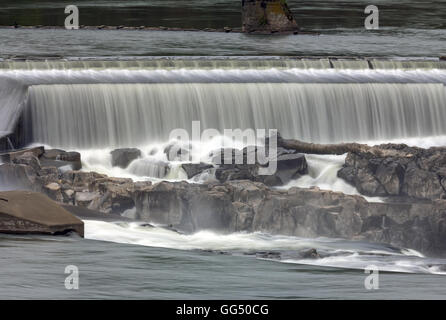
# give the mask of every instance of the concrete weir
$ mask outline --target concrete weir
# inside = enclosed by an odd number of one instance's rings
[[[0,233],[15,234],[43,234],[54,235],[65,234],[71,231],[78,233],[82,238],[84,235],[84,223],[66,210],[58,204],[42,194],[24,191],[10,191],[6,192],[0,192]]]
[[[242,31],[246,33],[259,33],[263,34],[274,33],[298,33],[299,29],[298,25],[293,16],[285,0],[242,0]]]

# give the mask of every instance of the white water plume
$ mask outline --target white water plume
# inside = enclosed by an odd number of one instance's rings
[[[200,120],[202,130],[212,128],[222,131],[226,129],[278,129],[283,136],[314,142],[333,143],[347,141],[361,141],[430,136],[446,134],[443,123],[446,118],[446,90],[442,84],[252,84],[191,84],[60,85],[32,87],[30,93],[30,106],[26,116],[26,128],[31,128],[30,136],[33,140],[59,147],[70,148],[124,147],[155,142],[166,141],[171,131],[180,128],[191,131],[192,121]]]
[[[285,263],[292,263],[351,269],[363,269],[371,265],[377,265],[380,271],[415,273],[446,274],[445,269],[446,261],[439,259],[432,259],[426,258],[417,251],[395,248],[385,245],[326,238],[308,239],[289,236],[270,235],[259,233],[243,233],[223,234],[207,231],[203,231],[188,235],[182,234],[155,226],[149,226],[145,224],[137,223],[118,222],[114,223],[86,220],[85,225],[85,238],[92,240],[105,241],[133,245],[174,249],[179,250],[201,250],[221,252],[226,252],[232,254],[255,255],[259,253],[258,257],[262,259],[269,259]],[[323,256],[318,258],[298,258],[300,253],[310,249],[315,249]]]

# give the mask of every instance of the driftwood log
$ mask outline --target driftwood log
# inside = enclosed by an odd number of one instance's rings
[[[292,139],[284,139],[278,135],[278,146],[288,149],[296,150],[297,152],[307,154],[330,155],[342,155],[348,153],[364,154],[367,153],[377,157],[411,157],[413,155],[403,150],[387,149],[380,146],[369,146],[365,144],[353,143],[329,144],[314,144]]]

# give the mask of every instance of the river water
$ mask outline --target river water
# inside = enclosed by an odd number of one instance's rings
[[[136,179],[186,179],[172,162],[170,175],[164,177],[152,163],[167,162],[163,152],[152,152],[155,147],[162,151],[167,143],[166,136],[172,128],[189,126],[191,121],[199,119],[209,127],[279,127],[287,136],[315,142],[334,142],[359,140],[372,144],[394,140],[424,147],[444,145],[446,133],[442,125],[446,119],[444,112],[446,73],[437,56],[446,55],[446,6],[444,1],[374,1],[381,11],[381,29],[369,32],[363,28],[365,1],[327,1],[288,1],[303,29],[318,31],[320,35],[279,36],[251,36],[235,33],[106,30],[86,30],[0,29],[0,131],[11,131],[22,110],[27,110],[29,142],[82,151],[84,169]],[[99,299],[107,298],[148,299],[444,299],[446,292],[446,259],[427,256],[408,248],[394,248],[380,244],[353,242],[337,239],[308,239],[257,234],[220,235],[204,231],[193,235],[183,235],[157,227],[152,228],[136,223],[86,221],[86,240],[76,237],[0,236],[0,298]],[[240,27],[239,1],[133,1],[77,1],[81,12],[81,24],[203,28]],[[63,25],[65,1],[1,1],[0,25]],[[325,157],[309,155],[310,174],[284,187],[319,187],[357,195],[356,189],[336,177],[345,156]],[[140,147],[146,155],[127,170],[111,168],[109,151],[118,146]],[[70,291],[64,287],[66,265],[76,265],[80,271],[80,291]],[[379,291],[366,291],[364,267],[375,266],[381,270]],[[331,55],[378,57],[385,60],[331,61],[324,58]],[[323,257],[303,260],[300,251],[316,248]],[[321,56],[321,60],[297,60],[283,56]],[[101,121],[112,113],[129,122]],[[198,145],[198,150],[211,151],[217,144]],[[64,130],[52,125],[63,123]],[[152,112],[156,112],[160,117],[155,121]],[[143,120],[151,125],[134,124]]]
[[[0,285],[0,298],[5,299],[301,299],[444,299],[446,278],[425,267],[430,263],[441,263],[445,266],[445,260],[431,260],[399,254],[389,255],[392,250],[381,247],[381,256],[378,250],[367,245],[369,253],[361,259],[365,262],[345,268],[346,261],[360,261],[360,257],[352,258],[352,253],[344,256],[344,268],[326,267],[323,263],[310,261],[290,261],[281,262],[259,258],[254,255],[255,250],[239,249],[244,245],[248,247],[255,241],[258,252],[263,247],[268,250],[278,252],[279,247],[286,248],[289,255],[289,244],[270,244],[274,242],[291,242],[295,246],[301,242],[305,246],[308,241],[276,238],[261,240],[261,236],[245,235],[223,237],[206,233],[196,235],[187,244],[165,230],[135,230],[128,232],[126,227],[112,224],[100,227],[103,222],[87,222],[87,238],[100,238],[105,229],[109,231],[107,240],[114,236],[114,242],[82,240],[75,236],[69,237],[0,236],[1,264]],[[388,268],[407,272],[380,272],[380,290],[366,291],[364,284],[367,275],[360,268],[366,263],[374,263],[385,269],[384,263]],[[69,264],[79,267],[79,290],[66,290],[64,284],[67,275],[63,272]],[[238,251],[234,255],[220,251],[203,251],[201,245],[205,249],[226,248],[225,252]],[[342,256],[324,263],[328,265],[342,262]],[[189,245],[196,248],[174,249],[174,243],[179,247]],[[118,229],[113,236],[109,228]],[[337,245],[353,248],[345,243]]]

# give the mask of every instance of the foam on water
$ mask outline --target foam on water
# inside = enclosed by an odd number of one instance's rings
[[[377,266],[382,271],[412,273],[445,274],[446,261],[441,259],[434,259],[426,258],[419,252],[407,249],[400,249],[384,245],[325,238],[310,239],[288,236],[278,236],[259,233],[246,233],[220,234],[209,231],[203,231],[188,235],[182,234],[155,226],[149,226],[138,223],[130,223],[120,222],[114,223],[86,220],[85,225],[85,238],[93,240],[104,241],[134,245],[165,248],[180,250],[201,250],[223,252],[240,255],[253,255],[264,252],[273,252],[281,255],[274,258],[266,258],[262,255],[257,255],[261,259],[271,259],[278,262],[304,264],[339,268],[356,269],[363,269],[372,265]],[[300,252],[314,248],[321,254],[322,258],[312,259],[297,258]]]

